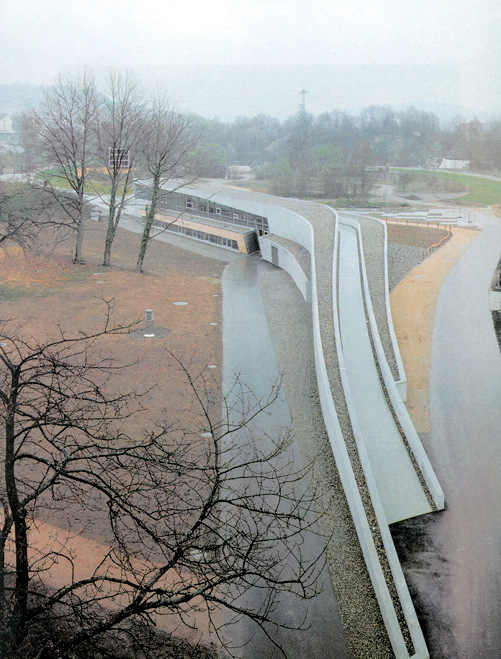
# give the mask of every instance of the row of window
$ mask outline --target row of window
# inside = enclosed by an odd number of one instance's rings
[[[238,244],[236,240],[230,239],[225,237],[219,236],[179,225],[158,220],[155,220],[154,226],[185,235],[186,236],[221,246],[230,248],[238,251]]]
[[[214,202],[190,195],[178,193],[169,192],[165,190],[160,190],[158,198],[158,204],[159,210],[172,210],[181,212],[186,211],[192,214],[199,215],[205,217],[218,219],[235,225],[248,227],[259,230],[261,234],[265,233],[269,233],[269,224],[267,218],[230,207],[219,205]],[[147,186],[136,186],[136,196],[142,199],[149,200],[151,193],[151,187]]]

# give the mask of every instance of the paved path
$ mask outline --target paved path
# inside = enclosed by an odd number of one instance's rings
[[[488,301],[489,285],[501,251],[501,222],[493,217],[484,215],[482,232],[451,271],[441,289],[437,304],[434,326],[429,397],[430,433],[421,437],[445,493],[446,509],[430,518],[405,522],[395,529],[406,576],[416,597],[418,613],[426,631],[428,645],[432,659],[497,659],[501,654],[501,358],[494,332]]]
[[[433,337],[432,366],[430,384],[431,457],[446,495],[447,508],[435,530],[434,539],[438,549],[448,560],[448,570],[444,577],[440,603],[449,621],[452,635],[457,645],[455,657],[459,659],[490,659],[501,656],[501,360],[488,305],[488,293],[493,272],[500,257],[501,243],[501,222],[491,218],[485,220],[482,234],[449,275],[439,295]]]
[[[238,371],[242,380],[250,386],[257,395],[265,395],[278,375],[278,368],[268,328],[258,282],[259,269],[274,267],[255,256],[238,259],[228,266],[223,273],[223,392],[230,387],[234,372]],[[313,600],[302,602],[291,596],[281,596],[277,606],[278,618],[288,625],[301,625],[305,619],[311,627],[308,631],[293,631],[270,627],[269,632],[283,647],[290,659],[334,657],[338,659],[345,659],[349,656],[330,577],[325,569],[321,576],[323,592]],[[259,657],[274,659],[282,656],[259,628],[253,622],[243,621],[237,626],[232,626],[229,631],[232,642],[242,648],[237,654],[248,659]],[[266,422],[268,431],[273,433],[289,423],[291,417],[285,400],[274,402]],[[321,550],[320,539],[312,534],[308,534],[305,550],[311,557]],[[247,594],[248,600],[255,607],[259,606],[263,598],[259,590],[255,589]],[[295,459],[299,460],[296,452]]]
[[[374,359],[364,308],[364,302],[361,284],[357,234],[353,228],[340,225],[341,246],[339,260],[339,307],[341,336],[347,376],[355,409],[385,513],[389,523],[429,512],[431,509],[387,403]]]

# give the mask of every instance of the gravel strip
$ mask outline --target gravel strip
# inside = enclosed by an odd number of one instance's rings
[[[398,369],[388,324],[388,320],[385,295],[386,279],[384,256],[384,250],[385,228],[381,223],[370,217],[359,215],[356,218],[361,227],[364,255],[372,306],[376,320],[381,341],[388,364],[395,380],[399,379]]]
[[[405,245],[393,243],[388,243],[388,265],[389,287],[390,293],[396,286],[407,274],[424,260],[423,249],[419,247]]]

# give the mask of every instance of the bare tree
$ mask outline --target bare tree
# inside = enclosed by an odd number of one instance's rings
[[[32,119],[31,128],[33,135],[37,138],[44,165],[42,172],[46,187],[51,190],[68,219],[68,224],[76,233],[76,242],[74,258],[75,263],[83,263],[83,247],[85,208],[85,200],[84,196],[87,191],[88,168],[91,160],[92,128],[96,115],[96,102],[97,96],[95,79],[91,72],[85,71],[80,77],[70,78],[59,77],[55,86],[48,88],[44,94],[44,101],[39,110],[32,110]],[[74,194],[68,195],[61,192],[60,187],[70,190]]]
[[[19,186],[14,184],[2,184],[0,187],[0,246],[3,247],[10,243],[14,243],[24,247],[33,240],[34,235],[33,232],[34,223],[32,217],[31,210]]]
[[[189,164],[189,154],[197,144],[198,138],[191,119],[175,111],[164,94],[158,93],[153,99],[150,110],[148,123],[142,149],[142,158],[145,177],[151,178],[151,196],[147,208],[136,267],[136,272],[141,272],[158,204],[158,196],[160,188],[170,181],[170,190],[177,190],[193,181],[194,177],[190,175]]]
[[[315,498],[297,484],[304,478],[289,455],[290,436],[287,432],[264,441],[256,420],[271,407],[279,392],[276,385],[266,398],[258,398],[237,379],[220,415],[220,399],[204,373],[193,373],[167,352],[192,392],[192,410],[181,422],[168,415],[140,435],[128,433],[129,416],[140,408],[136,393],[114,393],[120,390],[111,380],[121,367],[98,351],[107,334],[125,332],[128,328],[112,326],[109,314],[104,327],[92,335],[67,336],[64,332],[43,342],[19,338],[22,330],[6,327],[0,335],[0,398],[3,422],[2,450],[4,478],[0,493],[4,513],[0,534],[0,646],[8,658],[90,658],[93,645],[111,638],[133,636],[134,620],[150,627],[158,614],[170,615],[182,622],[194,608],[204,608],[217,634],[220,630],[214,611],[224,607],[234,615],[248,616],[264,627],[273,617],[275,595],[285,590],[305,599],[315,595],[317,562],[301,559],[302,534],[311,524]],[[107,520],[108,544],[87,575],[78,574],[78,558],[62,538],[63,531],[40,550],[30,542],[40,520],[62,509],[69,511],[69,533],[79,531],[71,525],[78,512],[88,507]],[[250,588],[266,586],[266,604],[256,612],[241,595]],[[63,562],[70,567],[64,584],[51,581],[51,574]],[[58,634],[48,634],[49,622],[56,624]]]
[[[97,143],[100,163],[105,172],[109,187],[106,191],[106,198],[108,206],[108,224],[105,244],[103,265],[108,266],[111,261],[111,248],[122,214],[132,190],[134,181],[133,177],[138,148],[144,130],[146,118],[143,93],[137,83],[128,75],[110,72],[103,99],[100,105],[96,129]]]
[[[41,230],[48,225],[56,225],[57,223],[54,219],[54,205],[51,198],[42,191],[29,185],[10,182],[3,182],[0,186],[0,247],[4,248],[12,243],[25,249],[36,245]]]

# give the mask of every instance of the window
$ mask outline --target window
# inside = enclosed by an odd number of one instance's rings
[[[128,149],[121,149],[117,147],[110,147],[109,149],[108,164],[109,168],[117,170],[118,169],[129,169],[129,157],[130,153]]]

